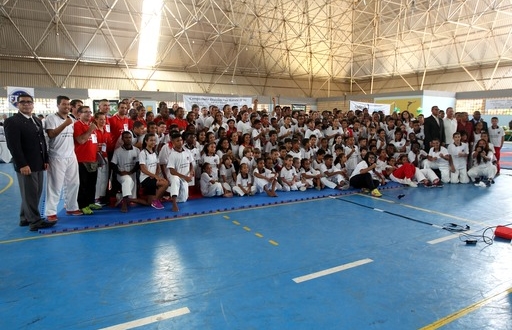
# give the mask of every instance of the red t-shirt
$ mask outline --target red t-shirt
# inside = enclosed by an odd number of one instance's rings
[[[79,120],[74,123],[74,135],[75,152],[78,162],[95,162],[97,158],[96,154],[98,149],[97,137],[93,132],[85,143],[79,144],[76,139],[79,136],[83,134],[88,130],[90,125]]]
[[[111,133],[107,131],[106,127],[102,130],[96,129],[93,134],[96,134],[98,143],[98,151],[102,152],[103,157],[107,157],[107,152],[111,152],[113,151],[115,146],[115,142],[112,140]]]
[[[172,124],[176,124],[178,127],[180,131],[182,131],[186,130],[187,126],[188,126],[188,122],[184,119],[175,118],[175,119],[171,121]]]
[[[114,146],[116,142],[117,142],[123,131],[128,131],[133,129],[133,122],[130,118],[126,116],[122,118],[117,114],[116,114],[109,119],[110,123],[110,133]]]

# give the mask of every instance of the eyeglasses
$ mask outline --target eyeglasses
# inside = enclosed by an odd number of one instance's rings
[[[20,101],[17,103],[24,105],[28,104],[32,104],[34,103],[33,101],[23,100],[21,101]]]
[[[81,113],[92,113],[92,111],[81,111]]]

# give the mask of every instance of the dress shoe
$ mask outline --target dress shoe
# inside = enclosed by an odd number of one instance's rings
[[[20,220],[19,225],[21,227],[29,226],[30,224],[28,221],[24,220]]]
[[[39,229],[48,228],[49,228],[55,225],[55,222],[51,223],[52,222],[48,222],[41,220],[38,221],[30,224],[30,231],[38,231]]]

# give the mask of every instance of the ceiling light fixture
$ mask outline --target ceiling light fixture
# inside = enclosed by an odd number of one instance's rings
[[[138,67],[150,67],[155,66],[158,48],[158,43],[160,35],[161,17],[162,12],[163,0],[144,0],[142,7],[142,17],[140,31],[138,57]]]

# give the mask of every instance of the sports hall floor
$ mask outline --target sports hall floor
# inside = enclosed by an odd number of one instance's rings
[[[396,187],[383,190],[383,197],[379,199],[355,193],[306,199],[281,193],[277,204],[261,206],[272,199],[264,196],[228,199],[192,200],[183,205],[181,216],[174,218],[168,202],[164,212],[138,206],[125,216],[114,209],[98,211],[95,216],[61,217],[56,230],[74,222],[69,231],[34,233],[18,226],[19,193],[12,164],[0,164],[0,329],[382,329],[512,329],[512,247],[510,240],[496,239],[491,246],[479,240],[476,245],[468,245],[455,233],[442,229],[444,224],[469,225],[474,235],[481,235],[487,227],[512,223],[512,170],[504,170],[491,188],[482,188],[471,185],[447,185],[443,188],[416,188]],[[76,229],[77,223],[94,222],[96,217],[113,224],[123,217],[125,225],[91,226],[85,230]],[[258,206],[250,208],[231,207],[241,200]],[[191,212],[201,202],[202,212]],[[492,229],[485,233],[492,239]]]

